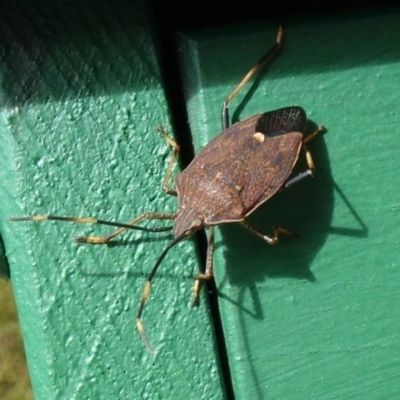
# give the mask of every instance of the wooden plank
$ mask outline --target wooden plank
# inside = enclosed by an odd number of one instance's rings
[[[189,305],[194,274],[199,269],[193,241],[182,243],[170,253],[155,281],[144,319],[150,339],[157,352],[152,356],[143,345],[135,328],[135,318],[145,279],[171,235],[138,233],[126,234],[110,246],[76,245],[72,236],[106,233],[109,229],[59,223],[5,223],[6,217],[36,214],[80,215],[127,222],[137,214],[147,211],[173,212],[177,201],[162,194],[161,184],[171,151],[155,129],[161,123],[170,131],[168,114],[152,37],[153,33],[144,2],[119,3],[103,2],[95,6],[91,2],[43,4],[11,6],[2,17],[2,47],[6,49],[2,65],[1,178],[2,182],[0,220],[24,337],[35,399],[69,398],[114,399],[222,398],[223,394],[219,376],[207,306],[191,311]]]
[[[313,124],[326,124],[330,132],[309,145],[316,165],[316,177],[276,196],[252,216],[251,221],[268,234],[275,224],[301,234],[299,241],[285,237],[274,247],[270,247],[237,225],[227,224],[220,228],[216,248],[215,266],[220,305],[236,397],[242,399],[394,398],[400,389],[398,375],[400,322],[396,306],[400,299],[398,284],[400,277],[399,241],[400,179],[398,156],[398,89],[400,34],[400,15],[392,10],[330,16],[318,16],[287,19],[284,51],[230,104],[233,120],[241,120],[256,113],[286,106],[297,105],[303,106]],[[182,40],[186,76],[186,91],[190,122],[197,151],[220,131],[220,109],[223,101],[251,66],[275,40],[278,23],[269,22],[183,33]]]

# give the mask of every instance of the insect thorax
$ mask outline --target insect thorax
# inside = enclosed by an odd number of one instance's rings
[[[186,231],[187,235],[188,235],[196,231],[201,229],[205,227],[204,221],[204,217],[196,210],[191,208],[187,209],[180,207],[177,212],[177,216],[175,220],[173,231],[175,237],[182,236]]]

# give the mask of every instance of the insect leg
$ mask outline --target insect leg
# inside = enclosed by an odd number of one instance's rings
[[[302,148],[305,153],[306,159],[308,166],[307,170],[288,180],[285,184],[283,188],[287,188],[299,182],[308,177],[314,176],[315,168],[313,160],[311,154],[306,145],[309,142],[314,139],[318,136],[326,132],[328,130],[324,126],[320,126],[317,130],[303,140],[303,144]]]
[[[213,275],[213,267],[214,245],[214,228],[212,225],[210,228],[210,234],[208,242],[206,264],[205,273],[200,273],[196,275],[193,290],[193,294],[191,304],[193,306],[198,306],[198,298],[201,286],[201,281],[210,279]]]
[[[300,236],[283,228],[275,226],[273,230],[273,232],[272,236],[269,236],[263,233],[256,228],[245,220],[242,221],[239,222],[244,226],[244,227],[257,236],[269,244],[272,245],[276,244],[278,241],[279,234],[283,234],[294,237]]]
[[[173,138],[169,136],[162,126],[158,126],[158,130],[170,146],[172,147],[173,151],[167,170],[163,182],[163,190],[168,194],[176,196],[178,192],[173,188],[169,186],[169,181],[170,181],[173,169],[178,157],[180,149],[179,145],[176,142]]]
[[[304,144],[306,144],[313,140],[318,136],[327,132],[327,128],[323,125],[320,126],[320,127],[311,134],[304,138],[303,143]]]
[[[226,99],[223,104],[221,112],[222,128],[225,131],[229,126],[229,115],[228,106],[229,102],[233,99],[252,77],[262,66],[265,63],[274,56],[281,47],[282,46],[284,29],[281,24],[278,29],[277,37],[276,42],[252,67],[249,71],[241,81]]]

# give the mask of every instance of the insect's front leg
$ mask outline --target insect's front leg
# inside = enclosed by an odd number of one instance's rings
[[[208,240],[207,253],[205,273],[201,273],[197,274],[195,278],[195,282],[193,288],[193,294],[191,304],[193,306],[198,306],[198,299],[202,281],[210,279],[213,277],[213,267],[214,245],[215,240],[214,231],[213,225],[210,229],[210,235]]]
[[[161,125],[157,129],[171,147],[172,147],[173,151],[163,182],[163,190],[168,194],[177,196],[177,190],[168,186],[170,181],[173,169],[179,155],[180,147],[172,137],[171,138]],[[109,234],[99,237],[92,236],[88,237],[78,237],[74,239],[78,242],[97,244],[106,244],[112,239],[126,230],[126,228],[120,228]],[[156,219],[163,220],[173,220],[176,218],[176,214],[155,213],[144,213],[133,219],[127,224],[133,226],[145,219],[150,220]]]
[[[161,125],[157,129],[167,142],[172,148],[173,152],[163,181],[163,190],[168,194],[176,196],[177,194],[176,189],[169,186],[169,183],[171,179],[172,172],[178,157],[180,151],[180,147],[172,137],[171,138]]]

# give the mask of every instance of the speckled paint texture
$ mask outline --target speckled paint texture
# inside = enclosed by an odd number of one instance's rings
[[[169,117],[147,11],[138,1],[131,5],[104,1],[95,8],[91,2],[40,4],[24,2],[8,6],[1,17],[2,45],[1,82],[1,230],[6,249],[23,332],[33,388],[36,399],[113,399],[222,398],[222,392],[207,304],[204,298],[200,309],[189,308],[194,274],[198,271],[197,255],[193,240],[184,241],[170,253],[156,279],[143,320],[157,354],[150,354],[141,341],[135,327],[135,316],[146,277],[170,237],[168,233],[154,235],[137,232],[126,234],[110,246],[76,245],[72,236],[107,233],[111,229],[62,223],[11,223],[5,221],[6,217],[48,213],[63,215],[95,216],[104,219],[126,221],[145,211],[173,212],[177,200],[162,193],[161,184],[171,151],[156,129],[160,123],[170,130]]]

